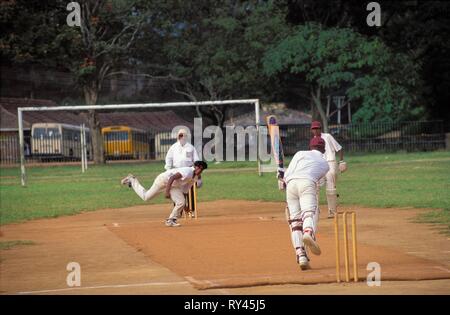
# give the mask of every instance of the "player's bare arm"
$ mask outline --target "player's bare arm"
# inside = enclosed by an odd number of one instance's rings
[[[339,152],[338,150],[339,156],[339,161],[344,161],[344,151],[342,148]]]
[[[339,154],[339,163],[338,168],[339,166],[339,171],[342,173],[346,171],[347,169],[347,165],[345,161],[344,160],[344,152],[342,148],[339,152],[338,150]]]
[[[182,178],[182,175],[179,173],[177,173],[173,175],[169,178],[166,188],[165,193],[165,197],[168,199],[170,199],[170,192],[173,182],[178,179]]]

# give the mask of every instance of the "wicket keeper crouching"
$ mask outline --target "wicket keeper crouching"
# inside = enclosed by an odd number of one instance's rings
[[[328,172],[329,168],[328,164],[322,155],[325,151],[325,142],[321,137],[316,137],[310,140],[310,151],[300,151],[295,154],[285,173],[281,172],[279,179],[279,186],[286,189],[287,209],[287,218],[290,226],[292,243],[295,250],[297,262],[302,270],[310,268],[308,255],[306,249],[308,248],[314,255],[320,255],[321,251],[316,239],[315,234],[317,230],[318,218],[318,212],[317,185],[319,180]]]

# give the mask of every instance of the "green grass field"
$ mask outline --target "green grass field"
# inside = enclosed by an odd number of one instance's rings
[[[127,163],[92,166],[82,175],[79,166],[32,167],[27,169],[28,184],[26,188],[20,187],[19,168],[0,168],[0,194],[1,224],[5,224],[43,217],[54,217],[105,208],[117,208],[145,204],[130,189],[120,186],[120,179],[130,173],[136,175],[144,186],[149,187],[156,176],[163,168],[161,161],[142,164]],[[450,224],[450,152],[440,152],[426,153],[356,155],[345,157],[350,169],[338,179],[339,204],[344,205],[357,205],[375,207],[404,207],[435,208],[434,214],[418,218],[424,222]],[[219,164],[211,163],[204,175],[204,186],[199,192],[199,201],[226,199],[259,200],[268,201],[284,201],[284,192],[278,191],[274,173],[268,173],[261,177],[256,173],[256,162],[224,162]],[[160,196],[151,203],[167,202]],[[320,202],[325,202],[323,190]]]

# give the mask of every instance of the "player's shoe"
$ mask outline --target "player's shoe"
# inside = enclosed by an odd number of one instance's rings
[[[335,214],[335,212],[331,210],[328,210],[328,217],[326,218],[330,219],[334,218]]]
[[[302,254],[302,255],[298,257],[298,262],[300,266],[301,270],[307,270],[311,268],[309,262],[309,258],[305,255],[307,254]]]
[[[133,180],[135,179],[135,176],[131,174],[129,174],[129,175],[122,179],[121,182],[122,185],[128,185],[128,187],[131,187],[132,181]]]
[[[165,221],[165,225],[169,227],[179,227],[180,225],[175,218],[170,218]]]
[[[311,269],[311,267],[308,260],[305,256],[301,256],[299,259],[299,263],[301,270],[306,270]]]
[[[316,255],[320,255],[321,254],[321,250],[318,244],[315,239],[315,237],[311,229],[305,229],[304,233],[303,234],[303,243],[310,249],[312,253]]]

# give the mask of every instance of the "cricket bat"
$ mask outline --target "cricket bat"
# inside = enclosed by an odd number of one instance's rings
[[[271,141],[271,147],[273,156],[276,164],[278,168],[277,175],[278,178],[283,178],[284,174],[284,154],[281,139],[280,132],[276,116],[272,115],[266,117],[266,122],[268,129]]]

